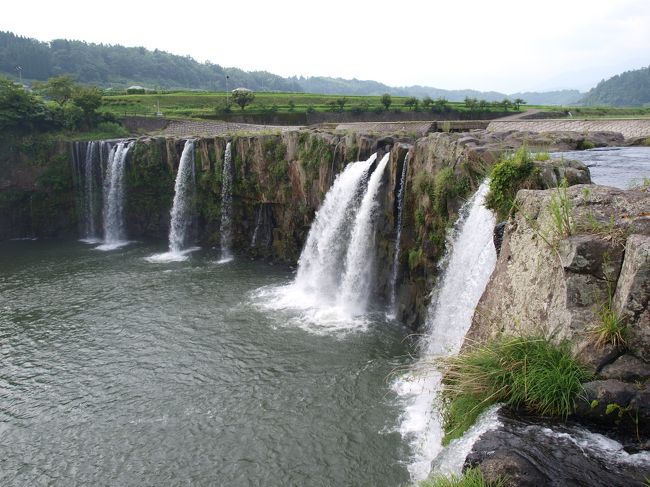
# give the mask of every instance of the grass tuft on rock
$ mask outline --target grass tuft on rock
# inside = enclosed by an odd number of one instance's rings
[[[460,476],[453,475],[448,477],[447,476],[439,475],[420,483],[419,487],[501,487],[505,486],[505,482],[502,480],[498,480],[495,482],[487,482],[479,468],[469,468]]]
[[[514,204],[516,194],[519,189],[533,189],[539,186],[537,180],[538,170],[535,165],[533,156],[530,153],[526,145],[522,145],[515,153],[504,157],[493,168],[490,177],[490,191],[486,199],[486,206],[490,209],[494,210],[500,220],[506,219]]]
[[[470,349],[456,356],[444,359],[441,363],[444,375],[443,399],[445,407],[444,415],[445,443],[461,436],[475,421],[479,414],[492,404],[500,402],[516,408],[521,408],[535,414],[565,418],[574,412],[576,396],[582,392],[582,383],[590,378],[588,371],[571,356],[568,345],[555,346],[541,338],[510,338],[501,339]]]

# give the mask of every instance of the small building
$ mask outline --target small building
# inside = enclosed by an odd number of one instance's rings
[[[127,94],[145,94],[146,90],[144,87],[138,85],[134,85],[129,87],[126,89]]]

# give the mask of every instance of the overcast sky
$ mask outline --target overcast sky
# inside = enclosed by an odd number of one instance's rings
[[[392,86],[423,85],[449,89],[469,88],[507,92],[575,88],[585,91],[602,79],[626,70],[650,65],[650,0],[550,0],[529,2],[525,0],[383,1],[328,0],[323,2],[272,0],[158,2],[115,0],[103,2],[60,0],[3,2],[0,18],[0,29],[46,41],[63,38],[159,49],[246,70],[266,70],[280,75],[327,76],[376,80]]]

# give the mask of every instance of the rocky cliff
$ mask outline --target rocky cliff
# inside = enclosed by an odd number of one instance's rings
[[[503,152],[516,148],[524,142],[548,149],[578,146],[586,137],[580,134],[526,134],[510,132],[499,134],[477,131],[470,134],[433,133],[416,139],[406,136],[389,136],[340,131],[300,130],[269,134],[237,134],[197,138],[195,159],[197,188],[196,201],[199,244],[211,246],[219,242],[221,185],[225,144],[231,141],[234,161],[233,190],[233,247],[238,253],[292,264],[296,263],[315,213],[336,176],[348,162],[366,158],[374,152],[391,152],[389,167],[385,174],[381,192],[382,209],[377,228],[379,274],[376,281],[375,297],[388,301],[390,284],[402,167],[407,164],[398,282],[398,318],[415,329],[424,321],[430,291],[438,273],[437,262],[444,249],[446,232],[462,203],[475,189],[489,166]],[[85,151],[85,143],[42,142],[35,138],[15,144],[4,144],[0,161],[4,168],[0,177],[0,239],[22,237],[73,237],[78,235],[80,212],[76,201],[82,175],[78,168]],[[125,185],[126,189],[125,214],[129,237],[139,239],[166,239],[169,228],[169,213],[173,199],[174,181],[184,142],[181,138],[141,137],[136,141],[126,161]],[[597,145],[619,143],[616,133],[590,136]]]

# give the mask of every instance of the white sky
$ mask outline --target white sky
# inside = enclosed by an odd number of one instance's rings
[[[650,65],[650,0],[464,0],[426,1],[404,0],[361,2],[350,0],[332,0],[321,2],[278,0],[158,2],[117,0],[103,2],[62,0],[3,1],[0,11],[0,29],[46,41],[63,38],[159,49],[246,70],[265,70],[281,75],[328,76],[376,80],[395,87],[417,84],[449,89],[469,88],[507,92],[575,88],[586,90],[602,79],[626,70]]]

